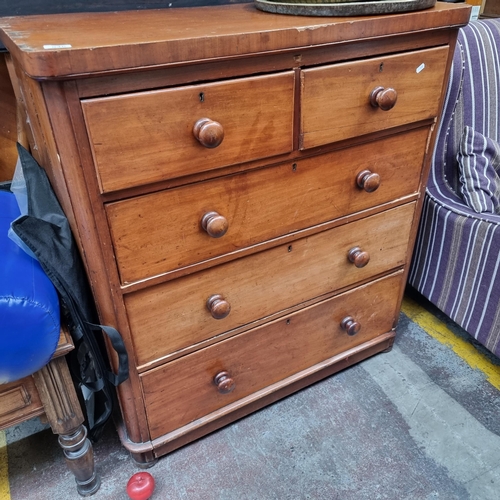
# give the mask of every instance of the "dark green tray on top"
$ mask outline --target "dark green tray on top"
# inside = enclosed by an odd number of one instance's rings
[[[342,0],[288,0],[284,1],[266,0],[255,0],[255,4],[258,9],[271,13],[310,16],[356,16],[386,14],[419,10],[426,9],[434,6],[437,0],[370,0],[364,1]]]

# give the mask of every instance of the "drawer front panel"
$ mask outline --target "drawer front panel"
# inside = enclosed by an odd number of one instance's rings
[[[336,152],[275,167],[266,168],[109,204],[106,208],[122,283],[130,283],[202,261],[333,219],[417,192],[428,130],[426,128]],[[357,184],[357,177],[366,170],[380,177],[380,187],[369,193]],[[201,222],[205,214],[216,213],[204,230]],[[218,220],[223,217],[226,233],[219,236]],[[372,189],[367,181],[366,189]]]
[[[388,211],[320,233],[203,271],[126,295],[125,300],[138,364],[142,365],[181,349],[278,312],[400,266],[406,262],[408,241],[415,204],[411,203]],[[369,254],[371,260],[363,267],[357,267],[347,258],[350,250],[358,247]],[[207,307],[207,299],[221,295],[214,317]],[[228,307],[232,309],[221,319],[213,318]]]
[[[0,428],[4,428],[36,415],[43,413],[43,406],[41,402],[35,385],[32,376],[7,384],[0,385]]]
[[[433,118],[437,115],[443,84],[449,47],[448,46],[397,55],[304,70],[302,74],[301,97],[301,148],[305,149],[425,119]],[[385,110],[370,103],[371,92],[378,87],[385,89],[393,88],[397,94],[397,99],[393,109]],[[383,106],[388,106],[387,101],[394,98],[389,93]]]
[[[107,192],[182,176],[292,151],[293,139],[294,72],[288,72],[283,74],[257,77],[104,98],[92,99],[81,101],[102,192]],[[192,128],[203,117],[211,120],[196,131],[204,145],[196,138]],[[220,138],[223,133],[223,138],[219,146],[213,147]]]
[[[402,281],[402,273],[394,275],[325,301],[286,317],[196,352],[148,372],[142,376],[146,407],[152,439],[174,430],[253,393],[391,330],[396,318],[396,309]],[[222,372],[226,372],[236,386],[231,393],[220,393],[213,379]],[[360,326],[358,333],[349,336],[340,324],[349,316]]]

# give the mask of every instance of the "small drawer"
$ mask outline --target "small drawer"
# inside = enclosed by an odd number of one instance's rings
[[[246,326],[260,319],[388,271],[406,264],[409,233],[414,214],[415,203],[410,203],[391,210],[270,249],[174,280],[125,295],[125,300],[138,366],[163,358],[173,352],[196,344],[228,331]]]
[[[253,245],[417,192],[429,128],[422,128],[400,135],[328,154],[195,184],[108,204],[106,210],[122,283],[130,283],[203,261]]]
[[[0,428],[8,427],[43,413],[43,406],[41,402],[35,385],[32,376],[14,382],[0,385]]]
[[[83,100],[82,106],[102,193],[154,182],[290,152],[293,144],[294,72],[287,72],[278,74],[109,97]]]
[[[300,148],[306,149],[422,120],[434,118],[438,112],[443,85],[449,46],[436,48],[395,55],[308,69],[302,71],[301,94],[301,115]]]
[[[399,273],[328,300],[186,356],[145,373],[141,378],[143,386],[151,440],[205,416],[225,406],[334,356],[392,330],[396,317],[403,273]]]

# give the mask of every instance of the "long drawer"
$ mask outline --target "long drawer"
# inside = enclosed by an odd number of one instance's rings
[[[277,74],[124,95],[84,100],[82,105],[101,190],[107,192],[182,176],[288,152],[293,148],[294,72]]]
[[[449,46],[435,48],[309,69],[302,71],[301,94],[301,148],[305,149],[421,120],[434,118],[437,114],[444,80]]]
[[[391,270],[406,263],[409,234],[415,206],[414,202],[326,231],[200,272],[125,295],[125,301],[138,365],[143,365],[171,353],[304,302]]]
[[[141,376],[150,430],[152,439],[163,435],[279,381],[391,330],[396,318],[396,308],[402,282],[402,272],[356,289],[206,348],[147,372]]]
[[[130,283],[202,261],[358,211],[417,192],[428,132],[427,127],[352,148],[303,160],[226,177],[108,204],[106,209],[122,283]]]

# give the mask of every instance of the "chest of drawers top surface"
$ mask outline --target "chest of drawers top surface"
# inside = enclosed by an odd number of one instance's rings
[[[8,50],[21,61],[25,72],[35,78],[83,76],[93,73],[109,73],[137,68],[214,59],[239,57],[253,53],[266,53],[319,45],[374,38],[461,25],[468,20],[469,8],[438,2],[435,7],[420,12],[350,18],[329,17],[322,18],[268,14],[257,10],[252,3],[209,7],[99,13],[71,14],[1,18],[0,23],[0,38]]]

